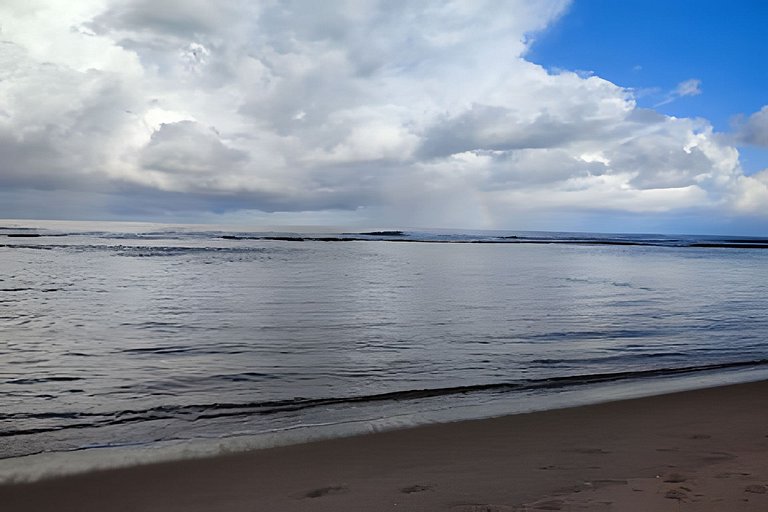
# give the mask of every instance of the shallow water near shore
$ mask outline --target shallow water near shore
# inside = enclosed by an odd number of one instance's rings
[[[765,377],[768,355],[763,339],[767,328],[768,242],[761,239],[495,232],[289,231],[109,224],[66,224],[5,221],[0,232],[0,453],[5,469],[26,457],[130,447],[134,451],[177,446],[210,446],[200,450],[234,449],[442,421],[489,416]]]

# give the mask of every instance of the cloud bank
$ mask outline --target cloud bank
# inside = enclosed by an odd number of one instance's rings
[[[0,217],[29,216],[29,201],[46,198],[38,213],[60,215],[157,217],[181,212],[193,219],[210,213],[301,212],[327,219],[327,211],[366,223],[458,227],[525,227],[529,219],[584,214],[648,215],[701,212],[711,215],[763,215],[768,199],[768,174],[743,175],[737,150],[704,119],[671,118],[636,106],[633,92],[595,76],[549,71],[525,59],[531,40],[565,12],[567,1],[403,1],[351,0],[332,3],[294,0],[208,2],[200,0],[113,0],[53,1],[5,0],[0,10],[0,109],[0,195],[6,199]],[[740,138],[753,144],[766,145],[765,108],[744,123]],[[677,95],[700,94],[699,81],[681,83]]]

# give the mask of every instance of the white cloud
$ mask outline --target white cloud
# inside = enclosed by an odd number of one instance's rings
[[[668,93],[665,99],[655,105],[657,107],[668,104],[680,98],[684,97],[700,95],[702,93],[701,84],[701,80],[697,79],[689,79],[682,82],[680,82],[674,90]]]
[[[65,195],[91,189],[101,194],[127,194],[151,213],[165,210],[232,210],[356,212],[374,221],[473,226],[512,226],[511,214],[561,211],[668,212],[691,208],[758,213],[764,179],[742,175],[736,150],[716,135],[705,121],[669,117],[636,107],[633,92],[595,76],[563,71],[553,74],[524,59],[531,35],[546,28],[567,7],[565,0],[492,2],[488,1],[421,2],[364,0],[333,3],[281,0],[257,3],[235,0],[213,3],[201,1],[95,0],[64,2],[4,2],[0,12],[5,19],[0,44],[0,184],[3,188],[50,189]],[[763,144],[763,111],[744,123],[743,139]],[[680,84],[670,98],[700,94],[702,84],[693,78]]]
[[[90,69],[117,72],[124,74],[135,74],[141,72],[140,64],[134,54],[121,48],[111,39],[98,36],[83,28],[82,24],[87,22],[104,8],[102,0],[80,0],[73,2],[66,0],[4,0],[0,6],[0,17],[3,21],[0,39],[6,42],[12,42],[23,48],[28,55],[38,63],[49,63],[82,72]]]
[[[674,92],[678,97],[693,96],[701,94],[701,80],[697,79],[690,79],[680,83],[677,87]]]

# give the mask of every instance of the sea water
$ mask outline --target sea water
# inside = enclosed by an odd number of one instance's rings
[[[768,376],[768,293],[768,240],[713,237],[502,232],[290,230],[4,221],[0,227],[0,460],[0,477],[11,478],[35,460],[57,460],[60,468],[77,453],[176,447],[204,446],[253,447],[433,422],[475,418],[759,378]]]

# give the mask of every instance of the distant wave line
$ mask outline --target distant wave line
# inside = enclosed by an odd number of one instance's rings
[[[701,242],[695,241],[687,242],[679,240],[658,241],[638,240],[559,238],[548,239],[519,237],[498,237],[491,239],[470,239],[466,240],[454,239],[444,239],[438,240],[426,238],[364,238],[352,236],[318,237],[296,236],[270,236],[222,235],[221,238],[227,240],[251,240],[301,242],[354,242],[365,241],[411,243],[460,244],[534,244],[547,245],[552,244],[575,245],[593,245],[670,247],[713,248],[768,249],[768,239],[760,243],[754,241],[746,242],[725,241],[721,242]]]

